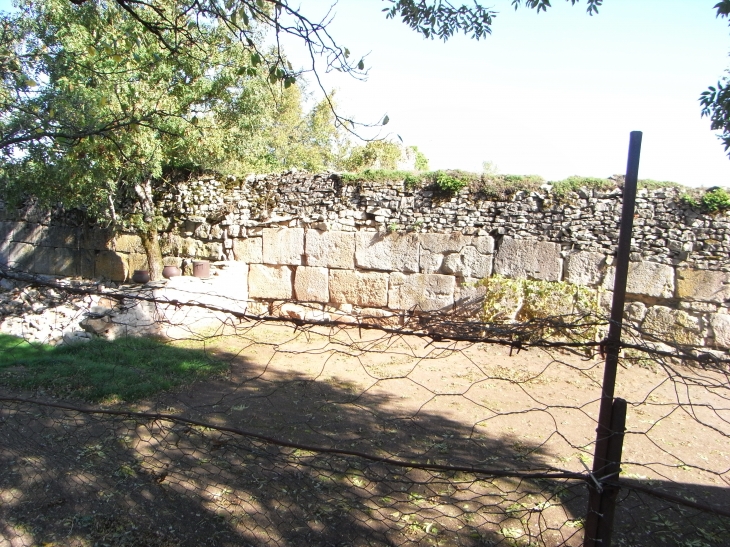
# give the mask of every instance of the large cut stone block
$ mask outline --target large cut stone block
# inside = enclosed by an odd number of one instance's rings
[[[489,254],[482,254],[474,247],[470,246],[466,246],[461,253],[453,253],[445,256],[442,267],[443,273],[458,275],[462,277],[484,278],[491,275],[493,263],[493,255]]]
[[[304,252],[304,230],[301,228],[287,228],[283,229],[273,228],[265,228],[263,231],[263,262],[267,264],[296,265],[301,265]]]
[[[649,308],[642,324],[642,329],[658,341],[670,345],[699,345],[703,343],[699,322],[699,319],[683,311],[661,306],[654,306]]]
[[[320,231],[311,229],[306,232],[306,263],[310,266],[319,266],[331,268],[346,269],[354,269],[355,245],[355,234],[351,232],[329,231]]]
[[[18,242],[34,244],[39,244],[42,239],[46,236],[48,228],[40,224],[25,222],[18,222],[12,236],[13,237],[13,241]]]
[[[110,248],[119,252],[132,253],[145,254],[145,250],[140,236],[129,234],[119,234],[114,239],[109,242]]]
[[[34,245],[23,243],[16,243],[5,241],[0,243],[0,265],[16,268],[20,270],[28,272],[33,270],[34,255],[36,248]]]
[[[459,253],[470,242],[472,238],[459,232],[454,232],[450,234],[439,234],[435,233],[419,234],[418,237],[422,250],[443,254],[446,253]]]
[[[18,223],[9,221],[0,222],[0,243],[12,241],[15,230]]]
[[[565,270],[565,281],[578,285],[591,286],[595,286],[600,285],[606,270],[606,256],[600,253],[589,252],[585,251],[579,251],[569,254],[566,259]]]
[[[96,256],[94,272],[95,277],[103,278],[119,282],[125,281],[130,275],[127,256],[121,253],[117,253],[113,251],[100,251]]]
[[[632,294],[648,296],[660,298],[672,298],[674,295],[674,279],[675,275],[673,267],[668,265],[643,261],[641,262],[630,262],[629,266],[626,293]],[[615,275],[615,267],[609,268],[603,284],[606,289],[613,291]]]
[[[451,307],[454,303],[455,277],[451,276],[434,274],[415,274],[407,275],[399,273],[392,273],[390,277],[390,286],[388,292],[388,308],[399,310],[408,310],[433,311]]]
[[[83,251],[78,251],[66,248],[55,248],[55,256],[53,274],[56,275],[69,277],[79,275],[80,267],[80,258]]]
[[[277,266],[258,264],[251,264],[248,277],[249,291],[250,298],[290,300],[293,294],[293,286],[292,282],[293,274],[293,269],[287,266]]]
[[[83,228],[81,235],[81,248],[92,250],[109,250],[109,242],[113,236],[111,229],[101,229],[97,227],[87,227],[89,226]]]
[[[329,302],[329,285],[328,281],[329,275],[329,269],[322,267],[313,267],[301,266],[296,269],[294,290],[296,299],[300,301],[325,303]]]
[[[419,271],[419,249],[418,238],[416,234],[383,234],[375,232],[356,232],[355,238],[356,244],[355,258],[357,267],[366,269],[412,273]]]
[[[712,314],[709,320],[715,341],[715,346],[723,348],[730,348],[730,315],[724,314]]]
[[[479,253],[484,254],[493,254],[495,246],[494,238],[490,236],[474,236],[471,241],[471,245],[475,247]]]
[[[149,268],[148,259],[146,254],[142,253],[130,253],[128,256],[128,264],[130,275],[131,276],[135,270],[148,270]]]
[[[710,270],[680,269],[677,272],[677,295],[680,300],[687,300],[704,301],[723,304],[730,299],[730,273]]]
[[[33,272],[40,274],[67,276],[74,276],[78,274],[78,252],[71,249],[44,247],[37,247],[34,254],[33,261]]]
[[[494,271],[499,274],[514,278],[531,278],[552,281],[560,281],[562,272],[562,260],[560,256],[560,245],[548,242],[504,237],[497,252],[494,264]]]
[[[39,245],[51,247],[57,247],[76,248],[78,243],[78,235],[77,228],[69,226],[59,226],[55,225],[47,228],[46,232],[39,240]]]
[[[261,263],[263,262],[262,237],[253,237],[255,238],[237,239],[233,240],[233,248],[235,260],[250,264]]]
[[[35,249],[33,257],[32,272],[39,274],[50,275],[54,275],[55,263],[55,249],[48,247],[35,247]]]
[[[383,307],[387,305],[388,274],[372,272],[359,272],[351,270],[330,270],[329,281],[330,301],[337,304],[351,304],[364,307]]]
[[[161,253],[166,256],[177,256],[181,254],[183,249],[183,238],[176,234],[164,233],[159,235],[159,241]]]

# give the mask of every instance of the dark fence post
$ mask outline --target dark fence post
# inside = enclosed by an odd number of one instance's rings
[[[628,271],[635,206],[642,133],[637,131],[631,133],[626,175],[624,186],[622,212],[618,246],[613,296],[608,334],[603,346],[606,354],[592,473],[592,483],[589,483],[589,502],[584,529],[584,547],[609,547],[614,507],[608,507],[609,497],[604,498],[605,490],[601,481],[611,475],[612,462],[617,468],[621,461],[611,462],[609,455],[611,440],[618,432],[613,429],[614,393],[618,364]],[[608,538],[602,537],[606,530],[604,515],[610,517]],[[615,493],[611,499],[614,506],[616,497]],[[624,401],[624,420],[626,406]]]

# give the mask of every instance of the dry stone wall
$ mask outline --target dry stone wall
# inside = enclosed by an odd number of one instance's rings
[[[325,313],[360,311],[396,318],[406,310],[445,310],[467,303],[480,295],[473,282],[496,273],[507,276],[569,282],[611,291],[621,205],[621,190],[603,191],[584,189],[559,199],[547,188],[539,192],[521,192],[504,201],[492,201],[468,189],[449,197],[432,188],[407,188],[403,181],[348,184],[335,174],[289,174],[251,177],[244,180],[195,180],[163,188],[156,197],[157,206],[169,224],[160,237],[165,264],[181,265],[189,275],[191,259],[220,262],[220,270],[237,297],[268,304],[295,299]],[[712,347],[730,348],[730,215],[704,215],[680,202],[678,188],[639,191],[628,285],[630,318],[646,329]],[[57,211],[44,211],[30,205],[20,211],[0,210],[0,264],[48,275],[107,279],[126,283],[134,270],[146,268],[146,257],[139,236],[88,225],[80,214]]]

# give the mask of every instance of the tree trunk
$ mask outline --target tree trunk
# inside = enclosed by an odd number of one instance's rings
[[[155,281],[162,279],[162,256],[159,243],[159,235],[156,227],[152,226],[145,232],[140,232],[140,236],[147,255],[150,280]]]
[[[147,180],[144,184],[135,184],[135,191],[140,199],[140,203],[144,217],[146,228],[139,232],[147,256],[149,273],[151,281],[157,281],[162,279],[162,256],[159,244],[159,236],[155,221],[154,208],[154,203],[152,197],[151,181]]]

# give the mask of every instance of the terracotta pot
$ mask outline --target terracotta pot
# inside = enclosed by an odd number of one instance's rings
[[[131,278],[134,283],[143,284],[149,282],[150,278],[149,270],[135,270]]]
[[[205,278],[210,277],[210,265],[209,261],[193,261],[193,276],[200,278]]]
[[[162,271],[163,277],[167,279],[181,275],[181,271],[178,267],[171,265],[164,267]]]

